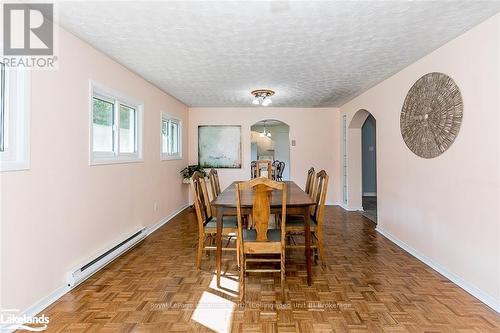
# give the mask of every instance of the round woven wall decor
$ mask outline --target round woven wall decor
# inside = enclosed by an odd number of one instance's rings
[[[424,75],[416,81],[409,91],[405,99],[402,109],[400,119],[400,127],[403,138],[408,148],[417,155],[424,158],[433,158],[439,156],[450,147],[456,138],[460,129],[463,117],[463,108],[462,97],[459,89],[452,78],[444,74],[435,72]]]

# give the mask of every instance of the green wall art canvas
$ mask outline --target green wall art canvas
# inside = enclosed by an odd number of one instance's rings
[[[241,126],[233,125],[204,125],[202,126],[198,126],[198,164],[205,168],[241,168]]]

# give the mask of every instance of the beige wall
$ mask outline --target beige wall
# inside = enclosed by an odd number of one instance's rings
[[[341,107],[341,114],[348,114],[349,121],[359,109],[367,109],[377,120],[377,160],[379,229],[404,243],[452,275],[491,304],[500,304],[500,165],[499,160],[500,134],[500,81],[500,49],[500,16],[497,15],[440,48]],[[449,150],[439,157],[428,160],[414,155],[405,145],[400,132],[399,120],[401,108],[406,94],[415,81],[424,74],[434,71],[446,73],[454,79],[462,92],[464,104],[464,120],[458,137]],[[359,143],[349,135],[349,184],[350,192],[359,190],[351,187],[362,185],[354,178],[359,176],[361,164],[357,151]],[[360,203],[349,193],[350,205],[356,206]]]
[[[187,125],[184,130],[184,160],[160,161],[160,110],[176,115],[187,124],[187,107],[72,35],[60,29],[59,69],[52,71],[34,71],[32,76],[31,143],[31,168],[27,171],[1,173],[2,232],[1,245],[2,254],[1,307],[25,309],[63,285],[67,271],[142,226],[151,226],[187,203],[187,187],[181,184],[179,172],[187,163]],[[95,166],[88,165],[89,123],[89,79],[144,102],[144,162],[136,163]],[[154,201],[159,202],[159,211],[154,211]]]
[[[331,177],[329,191],[327,199],[329,203],[340,202],[339,193],[340,189],[339,184],[334,181],[338,179],[339,149],[339,135],[334,129],[339,128],[339,116],[338,109],[332,108],[259,108],[251,107],[247,108],[189,108],[189,158],[190,164],[196,164],[198,160],[198,125],[242,125],[242,169],[218,169],[222,188],[228,187],[232,181],[250,179],[250,150],[251,134],[250,127],[259,121],[267,119],[274,119],[282,121],[290,126],[290,140],[296,140],[296,146],[290,146],[290,179],[296,182],[299,186],[303,187],[308,169],[313,166],[318,170],[325,169]]]

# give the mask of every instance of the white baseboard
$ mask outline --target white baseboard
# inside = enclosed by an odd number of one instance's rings
[[[164,218],[154,225],[150,227],[147,228],[146,235],[148,236],[168,222],[176,216],[181,212],[190,206],[191,205],[187,203],[182,206]]]
[[[25,316],[29,317],[35,316],[41,312],[46,308],[56,301],[69,291],[71,290],[71,286],[69,288],[65,282],[61,287],[58,288],[48,295],[44,297],[25,310],[19,313],[20,316],[27,315]],[[148,236],[168,222],[189,206],[190,205],[186,203],[175,211],[152,226],[147,228],[146,237]],[[2,333],[8,333],[13,332],[8,330],[2,330]]]
[[[355,207],[350,207],[342,202],[340,202],[336,204],[345,210],[348,211],[362,211],[364,210],[362,206],[358,207],[354,206]]]
[[[27,309],[19,313],[19,316],[34,317],[42,311],[60,298],[69,291],[71,290],[71,287],[68,287],[65,282],[63,285],[52,292],[31,306]],[[15,330],[3,330],[2,328],[2,333],[9,333]]]
[[[430,258],[422,254],[418,251],[389,233],[379,226],[377,226],[376,231],[397,245],[401,248],[415,257],[436,271],[450,280],[458,286],[500,314],[500,300],[496,299],[455,274],[451,272]]]
[[[377,193],[375,192],[364,192],[362,195],[362,196],[375,197],[377,196]]]

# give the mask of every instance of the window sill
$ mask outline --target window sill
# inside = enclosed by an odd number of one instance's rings
[[[144,162],[143,158],[124,158],[120,159],[103,159],[91,160],[89,163],[90,166],[104,165],[117,164],[139,163]]]
[[[29,170],[30,166],[29,162],[25,161],[0,161],[0,172],[9,171],[18,171]]]
[[[178,160],[182,160],[182,156],[180,155],[171,156],[167,155],[161,155],[161,161],[165,161]]]

